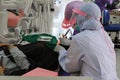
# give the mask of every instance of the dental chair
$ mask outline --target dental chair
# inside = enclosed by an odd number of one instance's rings
[[[102,23],[104,27],[104,28],[109,34],[111,37],[111,33],[115,32],[116,33],[114,39],[112,40],[115,45],[115,48],[120,48],[120,43],[119,34],[120,28],[120,24],[115,23],[117,24],[115,24],[109,23],[110,18],[110,14],[109,11],[105,9],[103,12],[102,17]]]

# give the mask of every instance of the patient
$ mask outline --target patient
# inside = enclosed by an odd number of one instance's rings
[[[57,69],[58,67],[58,54],[57,54],[53,51],[45,46],[45,42],[34,42],[36,43],[32,43],[24,45],[16,45],[16,46],[6,43],[0,43],[0,64],[3,69],[4,69],[3,73],[4,71],[4,75],[21,75],[37,67],[39,67],[50,70],[54,70],[53,71]],[[2,72],[1,70],[0,72]]]

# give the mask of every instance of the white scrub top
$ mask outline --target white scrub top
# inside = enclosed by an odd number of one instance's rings
[[[59,60],[59,62],[63,69],[68,72],[72,74],[72,73],[77,72],[81,76],[89,76],[93,78],[93,80],[119,80],[117,76],[116,69],[116,55],[114,51],[114,45],[111,40],[107,33],[103,30],[102,29],[98,31],[93,31],[87,30],[83,31],[80,33],[76,35],[72,38],[72,42],[71,45],[67,51],[63,50],[60,51]],[[104,37],[105,35],[106,37],[106,38]],[[113,51],[110,50],[113,49]]]

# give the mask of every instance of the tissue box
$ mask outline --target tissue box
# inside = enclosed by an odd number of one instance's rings
[[[37,68],[33,69],[33,70],[28,72],[23,75],[24,76],[58,76],[58,73],[53,71],[48,70],[41,68]]]

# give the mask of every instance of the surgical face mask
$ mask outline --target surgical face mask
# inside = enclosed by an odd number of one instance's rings
[[[74,30],[73,35],[77,35],[75,34],[80,33],[80,26],[78,25],[77,24],[76,22]]]
[[[76,29],[79,33],[80,31],[80,27],[76,22],[75,31]]]

